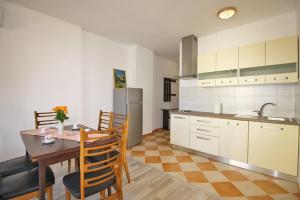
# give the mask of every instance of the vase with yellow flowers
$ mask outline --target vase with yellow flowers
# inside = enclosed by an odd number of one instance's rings
[[[63,122],[68,119],[70,118],[67,116],[68,110],[67,106],[57,106],[53,108],[53,111],[56,112],[56,116],[55,119],[58,120],[59,123],[58,128],[58,133],[61,134],[63,133],[64,129],[64,127]]]

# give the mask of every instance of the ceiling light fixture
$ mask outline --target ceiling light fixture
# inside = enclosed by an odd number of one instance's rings
[[[234,7],[225,7],[227,8],[222,8],[224,9],[219,10],[217,14],[218,18],[223,19],[228,19],[232,17],[237,13],[237,9]]]

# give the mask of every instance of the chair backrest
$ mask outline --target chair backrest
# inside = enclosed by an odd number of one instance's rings
[[[117,186],[117,193],[122,191],[122,168],[124,149],[126,150],[126,146],[124,143],[124,139],[127,133],[126,128],[127,124],[116,129],[113,129],[110,134],[108,130],[104,131],[93,131],[85,132],[82,128],[80,131],[80,173],[81,199],[84,199],[85,195],[85,188],[93,187],[99,185],[116,178]],[[87,160],[88,157],[93,156],[102,156],[105,155],[106,159],[97,162],[89,163]],[[93,172],[98,175],[91,176],[87,176],[87,174]],[[114,151],[119,151],[120,153],[115,155],[110,153]]]
[[[56,113],[54,112],[40,112],[34,111],[35,124],[35,128],[37,129],[41,127],[40,126],[52,125],[53,124],[58,124],[58,120],[55,119],[56,115]]]
[[[113,116],[112,112],[104,112],[101,110],[100,109],[99,116],[98,129],[99,131],[104,130],[110,130],[112,127],[112,114]]]

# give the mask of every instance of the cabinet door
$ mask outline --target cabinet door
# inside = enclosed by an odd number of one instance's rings
[[[197,86],[202,87],[210,87],[215,86],[215,79],[207,79],[205,80],[197,80]]]
[[[258,43],[250,45],[239,47],[239,68],[249,68],[254,67],[265,66],[265,61],[266,57],[265,52],[265,42],[260,42],[262,43]]]
[[[215,71],[216,63],[216,53],[206,53],[204,54],[200,54],[198,55],[197,72],[200,73],[213,72]]]
[[[242,162],[247,163],[248,159],[248,121],[226,120],[224,120],[223,125],[220,129],[220,156],[233,160]]]
[[[298,133],[298,126],[277,124],[265,123],[253,122],[249,122],[249,163],[254,165],[268,169],[274,170],[288,174],[292,175],[297,176],[298,152]]]
[[[255,76],[251,76],[239,77],[239,85],[246,85],[261,84],[265,84],[266,80],[266,76],[264,75],[259,75]]]
[[[297,82],[298,80],[298,73],[296,72],[292,73],[288,73],[274,74],[266,75],[266,83],[290,83]]]
[[[269,41],[266,42],[266,65],[275,65],[289,63],[294,63],[298,62],[298,38],[297,36],[294,36],[290,37],[282,38],[278,39]]]
[[[237,69],[238,67],[238,48],[229,48],[231,49],[227,49],[219,50],[217,53],[217,60],[216,71],[220,71],[227,70]]]
[[[173,114],[171,114],[170,131],[170,140],[171,144],[173,144],[184,147],[189,148],[189,116]]]

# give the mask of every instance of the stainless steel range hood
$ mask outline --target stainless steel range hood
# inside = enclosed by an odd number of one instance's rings
[[[193,79],[197,78],[197,52],[198,50],[197,37],[193,35],[192,35],[182,38],[180,46],[180,73],[179,79]]]

